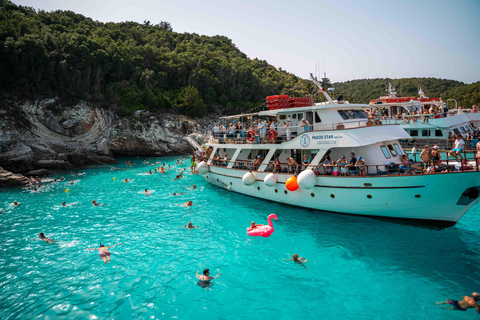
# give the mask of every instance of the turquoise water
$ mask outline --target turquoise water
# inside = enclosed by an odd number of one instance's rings
[[[22,189],[1,189],[0,208],[0,319],[469,319],[476,316],[473,309],[464,312],[440,309],[435,303],[449,298],[458,299],[462,295],[480,291],[480,205],[471,209],[456,226],[443,230],[368,218],[321,213],[254,199],[209,185],[200,176],[189,173],[187,166],[175,165],[176,158],[151,158],[172,165],[165,174],[144,174],[157,166],[143,165],[143,159],[120,159],[119,167],[130,171],[111,171],[108,167],[92,167],[82,170],[87,173],[79,178],[69,173],[62,174],[69,181],[74,177],[75,182],[66,194],[67,182],[52,183],[37,193]],[[253,238],[246,235],[246,228],[252,220],[262,224],[271,212],[278,215],[275,231],[270,238]],[[196,285],[195,271],[210,268],[212,276],[221,273],[209,290]],[[105,265],[95,251],[84,251],[85,248],[98,247],[100,241],[108,246],[120,242],[123,244],[110,249],[112,262]],[[307,269],[291,261],[283,261],[296,253],[308,259]],[[60,242],[53,246],[42,241],[32,241],[40,231]],[[183,179],[172,181],[181,168],[187,167]],[[181,227],[190,221],[200,229],[189,231]],[[24,204],[16,209],[10,204],[16,200]],[[178,206],[192,199],[192,208]],[[92,199],[107,206],[92,207]],[[63,208],[61,202],[80,203]],[[131,169],[124,162],[132,160],[135,164]],[[154,194],[145,197],[145,187]],[[187,192],[179,196],[171,195],[173,192]],[[134,179],[127,183],[121,183],[124,178]],[[188,190],[194,183],[200,188]]]

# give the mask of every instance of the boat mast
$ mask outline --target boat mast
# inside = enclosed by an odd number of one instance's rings
[[[332,98],[330,96],[326,91],[326,89],[322,87],[320,82],[318,81],[316,77],[315,78],[311,72],[310,75],[311,79],[314,83],[320,90],[324,95],[327,100],[328,100],[328,104],[334,104],[334,102]]]

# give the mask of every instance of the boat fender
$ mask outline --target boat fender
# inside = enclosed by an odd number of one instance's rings
[[[311,189],[315,186],[316,182],[316,176],[313,170],[309,169],[306,169],[300,173],[297,179],[298,186],[303,189],[306,190]]]
[[[297,182],[297,177],[295,176],[291,176],[293,177],[288,178],[285,184],[287,189],[292,192],[297,190],[299,187],[298,183]]]
[[[253,185],[255,183],[256,179],[256,177],[254,173],[250,171],[246,173],[245,173],[242,179],[243,183],[248,186]]]
[[[203,161],[197,166],[197,170],[199,174],[203,175],[207,173],[208,173],[209,169],[209,168],[208,164],[204,161]]]
[[[274,173],[270,173],[264,177],[264,182],[267,187],[271,187],[275,186],[275,185],[277,181],[276,175]]]
[[[247,137],[248,141],[253,141],[254,139],[254,137],[255,135],[253,130],[249,130],[247,133]]]

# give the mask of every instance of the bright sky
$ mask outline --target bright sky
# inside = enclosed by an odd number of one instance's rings
[[[59,9],[72,11],[102,22],[136,21],[142,23],[147,20],[154,24],[164,21],[171,22],[174,31],[210,35],[224,35],[231,39],[236,46],[250,58],[258,58],[303,78],[308,78],[310,72],[314,73],[317,64],[321,76],[324,69],[332,82],[340,82],[357,79],[379,78],[431,77],[457,80],[469,83],[480,81],[480,0],[402,0],[397,1],[379,0],[161,0],[12,0],[17,4],[50,11]]]

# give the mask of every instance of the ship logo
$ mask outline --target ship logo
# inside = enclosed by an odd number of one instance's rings
[[[310,143],[310,139],[308,135],[304,134],[303,134],[300,139],[300,143],[302,147],[308,147]]]

